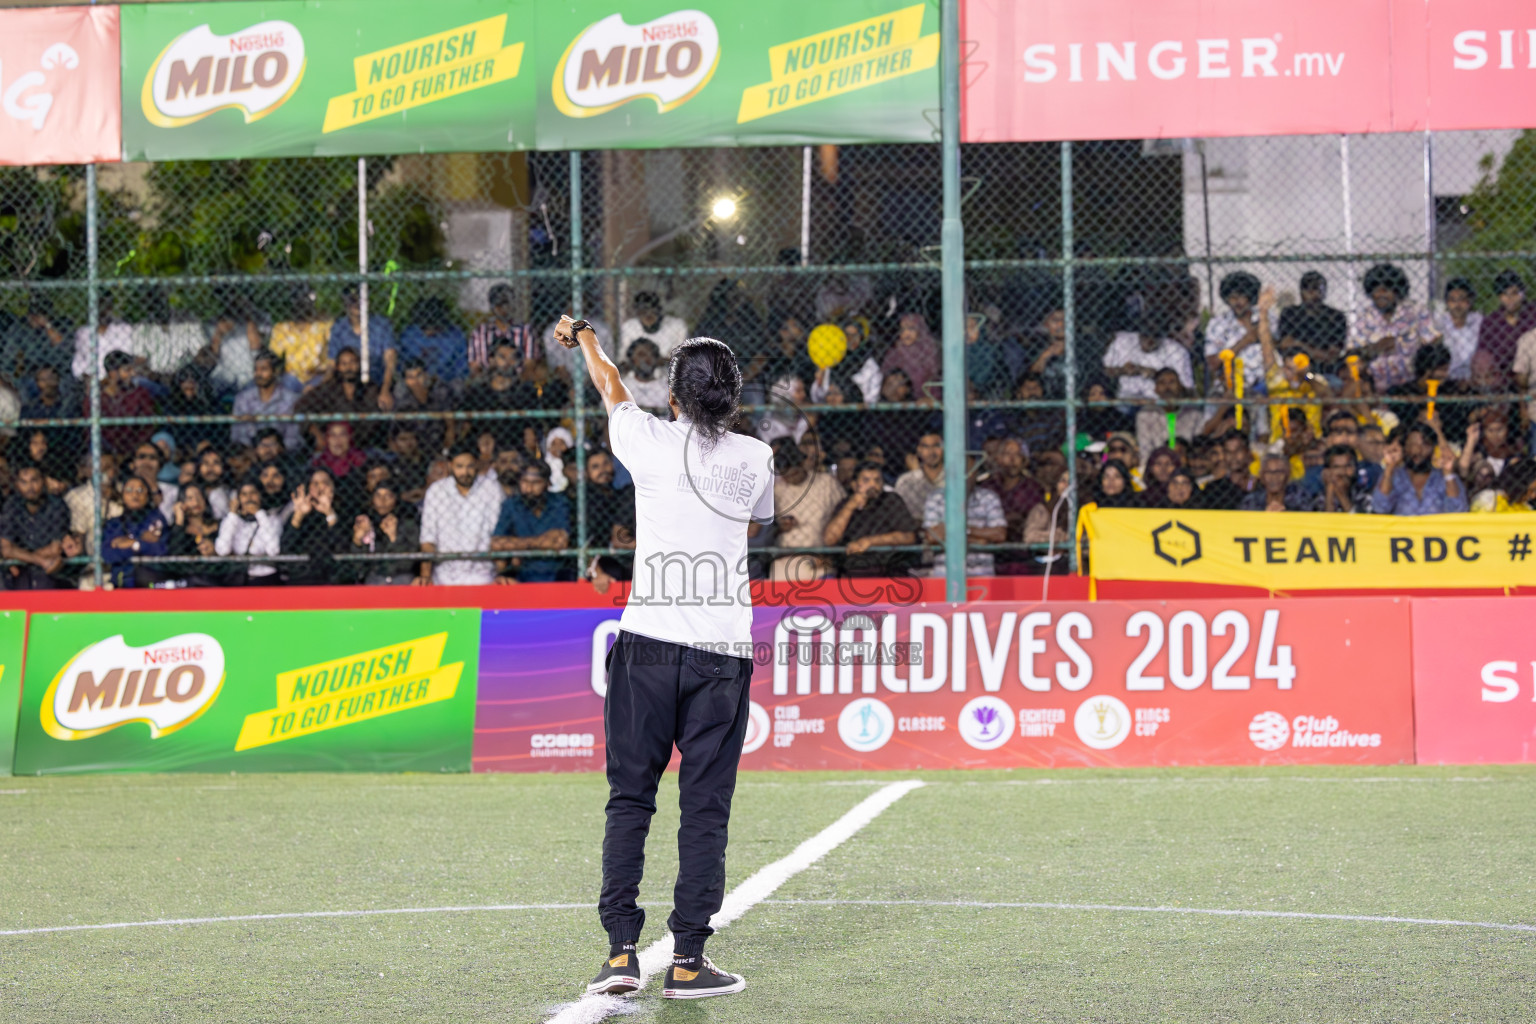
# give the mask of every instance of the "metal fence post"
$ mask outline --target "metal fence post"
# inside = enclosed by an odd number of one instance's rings
[[[1342,221],[1345,246],[1347,285],[1346,290],[1349,301],[1348,315],[1350,323],[1354,322],[1357,312],[1357,288],[1354,282],[1355,277],[1354,258],[1354,234],[1353,230],[1349,138],[1348,134],[1340,134],[1339,139],[1339,149],[1341,173],[1341,189]]]
[[[1069,562],[1072,572],[1080,572],[1075,535],[1078,512],[1078,484],[1076,451],[1077,419],[1076,368],[1073,194],[1073,164],[1072,143],[1064,140],[1061,144],[1060,173],[1062,231],[1064,342],[1064,376],[1068,482],[1068,532],[1073,535],[1068,540]],[[1049,528],[1055,532],[1054,515]]]
[[[809,265],[811,196],[812,178],[812,147],[808,145],[803,148],[802,159],[802,184],[800,240],[800,263],[802,267]]]
[[[1426,130],[1423,135],[1423,154],[1424,176],[1426,249],[1428,256],[1426,263],[1426,308],[1432,309],[1437,293],[1437,263],[1436,259],[1437,239],[1437,212],[1434,191],[1433,158],[1433,143],[1431,131]]]
[[[966,421],[964,248],[959,189],[959,57],[958,0],[943,0],[940,40],[943,54],[942,137],[943,214],[941,244],[942,346],[942,386],[944,457],[946,600],[954,603],[965,600],[967,499],[966,486]]]
[[[102,457],[100,367],[100,318],[99,301],[97,169],[95,164],[88,164],[86,170],[87,286],[90,372],[89,378],[91,469],[93,496],[91,551],[91,568],[98,588],[105,588],[101,546],[102,529],[105,521],[105,505],[101,467]]]
[[[575,503],[577,546],[577,576],[585,572],[587,547],[590,540],[587,531],[586,506],[587,493],[584,388],[586,376],[585,360],[579,354],[572,362],[572,390],[574,413],[577,473]],[[582,242],[581,151],[571,151],[569,161],[571,298],[572,316],[577,319],[583,318]],[[606,540],[601,546],[608,547]]]
[[[358,244],[358,269],[360,274],[366,275],[368,270],[368,231],[366,165],[366,158],[360,156],[357,161]],[[358,292],[360,319],[359,336],[360,340],[361,380],[365,385],[370,382],[369,290],[367,277],[360,278]]]

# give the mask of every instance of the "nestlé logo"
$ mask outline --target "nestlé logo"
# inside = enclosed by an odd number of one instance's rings
[[[247,124],[273,112],[295,93],[305,70],[305,41],[296,27],[288,21],[275,20],[262,22],[227,36],[216,35],[206,23],[175,38],[156,59],[144,81],[141,98],[142,112],[151,123],[166,128],[181,127],[225,108],[242,109]]]
[[[611,15],[581,31],[558,62],[553,79],[553,98],[558,110],[570,117],[596,116],[632,100],[648,97],[655,101],[659,112],[669,111],[695,96],[711,78],[719,60],[719,36],[714,21],[701,10],[680,10],[639,25],[627,25],[620,13]]]
[[[224,681],[225,655],[216,638],[202,633],[187,633],[144,647],[130,646],[121,634],[91,645],[67,662],[53,679],[42,701],[41,723],[48,735],[61,740],[85,739],[135,721],[148,724],[152,740],[188,725],[212,705]]]

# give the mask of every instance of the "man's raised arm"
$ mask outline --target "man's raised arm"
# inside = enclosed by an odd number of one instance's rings
[[[611,413],[615,406],[623,402],[634,402],[633,398],[622,381],[619,370],[602,348],[594,331],[588,326],[577,332],[573,332],[573,327],[578,322],[563,314],[555,328],[555,337],[566,349],[580,347],[592,382],[604,402],[605,411]]]

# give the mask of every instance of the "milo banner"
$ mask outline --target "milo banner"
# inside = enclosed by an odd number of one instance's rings
[[[14,766],[18,774],[113,770],[173,771],[393,770],[456,771],[467,769],[479,646],[479,612],[437,610],[84,614],[32,615]]]
[[[127,160],[188,159],[523,149],[533,148],[534,76],[525,60],[535,4],[521,0],[319,0],[240,0],[236,2],[129,5],[122,7],[124,143]]]
[[[188,159],[384,153],[934,140],[938,97],[937,6],[888,0],[841,0],[773,5],[715,4],[708,11],[648,0],[605,9],[601,4],[536,4],[529,0],[236,0],[232,2],[125,5],[122,10],[124,148],[128,159]]]
[[[19,708],[24,645],[26,638],[26,612],[12,610],[0,612],[0,776],[11,775]]]
[[[790,0],[780,4],[708,3],[705,9],[681,9],[667,0],[633,0],[608,12],[591,2],[542,5],[538,13],[539,69],[538,145],[542,149],[792,144],[826,142],[931,142],[937,139],[939,41],[937,4],[885,0]]]
[[[1536,514],[1402,516],[1102,509],[1085,509],[1082,527],[1090,542],[1089,563],[1094,578],[1226,584],[1284,591],[1346,589],[1510,588],[1536,585]]]
[[[1230,601],[840,606],[813,610],[755,609],[752,698],[742,766],[749,769],[885,769],[1233,764],[1410,763],[1414,753],[1407,601],[1322,599],[1299,602]],[[618,630],[617,610],[486,611],[473,765],[477,771],[603,770],[604,656]]]

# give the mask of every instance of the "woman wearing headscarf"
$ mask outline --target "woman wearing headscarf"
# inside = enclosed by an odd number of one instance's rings
[[[1164,446],[1156,448],[1149,454],[1143,476],[1142,502],[1147,507],[1160,507],[1166,497],[1168,484],[1172,476],[1179,467],[1179,461],[1175,451]]]
[[[574,438],[572,432],[564,427],[556,427],[548,432],[543,443],[543,459],[550,468],[551,472],[549,493],[559,493],[565,490],[569,482],[564,471],[564,454],[574,446]]]
[[[400,553],[404,555],[420,554],[420,524],[410,507],[401,503],[399,493],[393,483],[384,481],[372,489],[368,510],[354,518],[350,552],[354,554],[371,554]],[[418,559],[404,557],[397,560],[382,560],[359,563],[356,575],[365,585],[411,585],[417,574]]]
[[[364,471],[368,461],[366,453],[354,445],[352,425],[344,421],[335,421],[327,426],[319,451],[311,461],[312,468],[324,470],[332,481],[339,510],[350,517],[364,505]]]
[[[908,313],[900,317],[897,340],[882,362],[882,371],[888,375],[895,370],[903,370],[911,385],[913,398],[920,401],[927,397],[924,387],[928,382],[938,380],[940,372],[940,349],[923,316],[916,313]]]
[[[158,475],[158,480],[163,484],[177,484],[180,471],[180,465],[177,457],[179,451],[174,436],[168,431],[162,430],[151,436],[151,442],[159,448],[163,456],[161,469]]]
[[[177,557],[200,557],[210,559],[208,564],[178,564],[170,566],[167,574],[191,586],[224,586],[240,580],[231,580],[231,576],[237,574],[243,577],[244,566],[217,565],[216,543],[221,524],[211,513],[201,486],[194,482],[181,488],[174,510],[174,518],[168,542],[168,554]]]
[[[1173,509],[1192,509],[1196,507],[1196,500],[1200,492],[1200,488],[1188,471],[1181,468],[1173,471],[1166,482],[1160,502],[1155,506],[1146,499],[1151,486],[1142,496],[1148,507],[1154,507]]]
[[[1130,472],[1124,463],[1117,459],[1109,459],[1104,462],[1100,469],[1095,482],[1093,501],[1099,508],[1138,508],[1143,507],[1141,496],[1132,489]]]
[[[350,522],[343,520],[336,507],[337,491],[335,480],[327,469],[317,466],[311,471],[307,484],[294,491],[293,498],[293,511],[282,531],[281,553],[285,555],[308,555],[308,563],[294,563],[288,570],[288,582],[297,585],[322,585],[334,582],[336,566],[332,556],[348,547]]]

